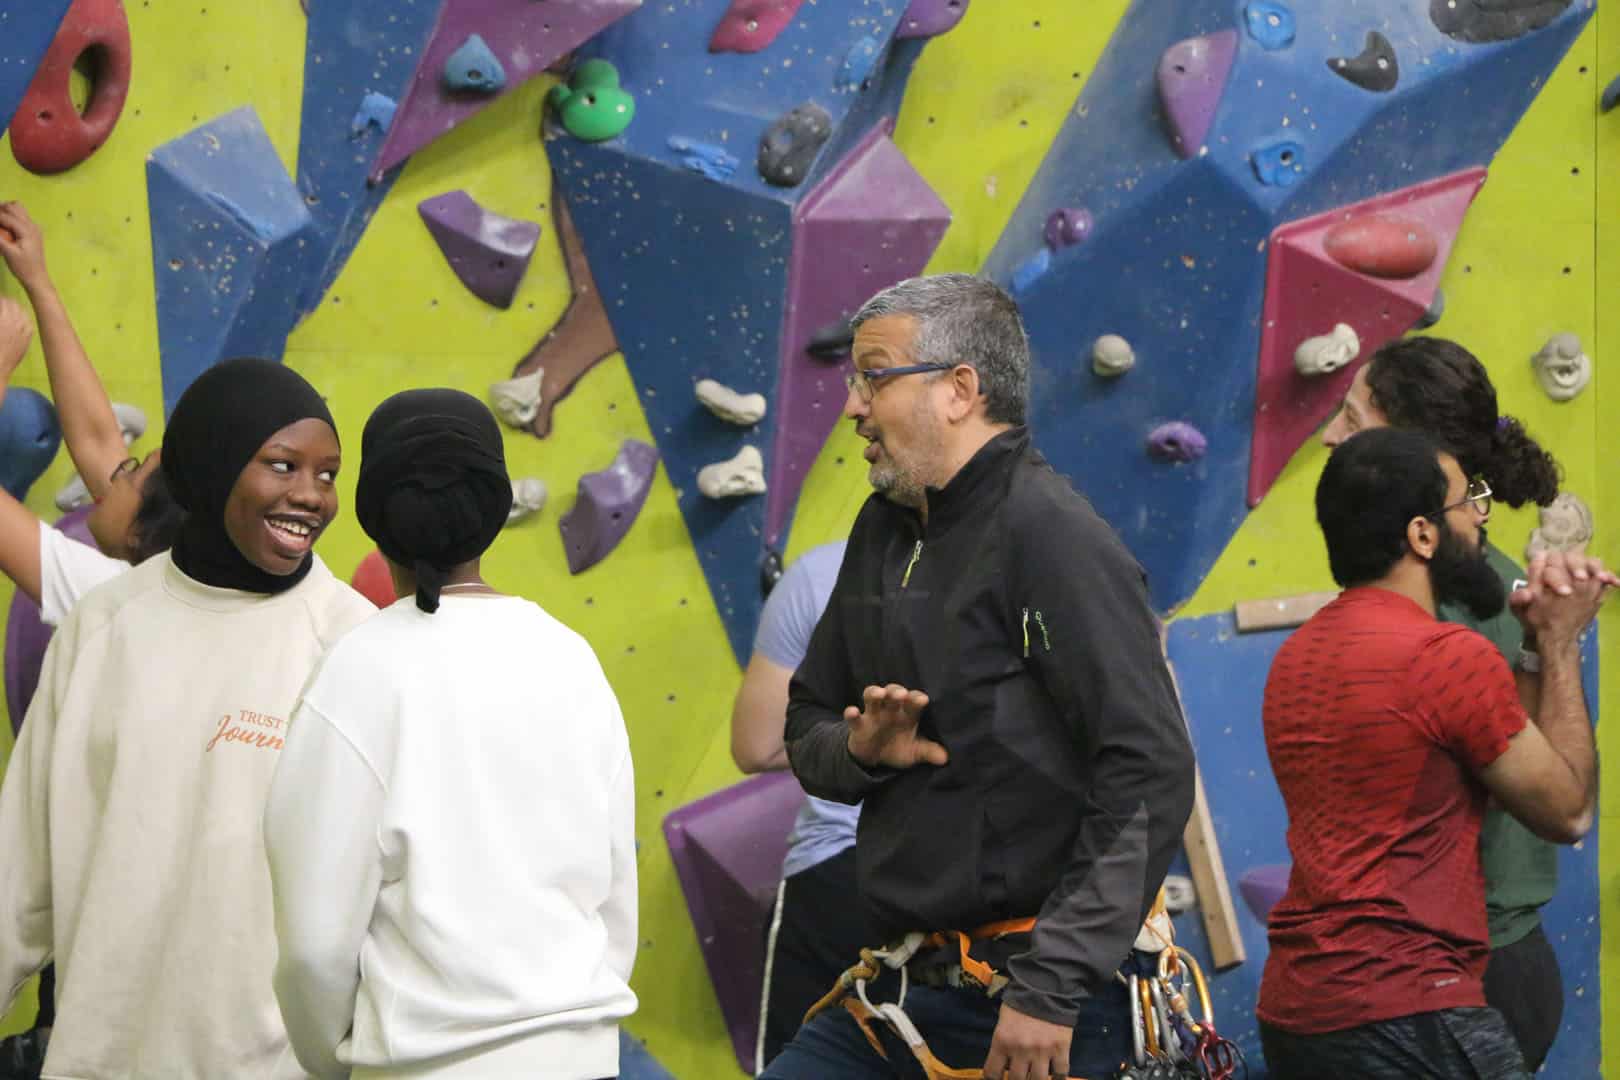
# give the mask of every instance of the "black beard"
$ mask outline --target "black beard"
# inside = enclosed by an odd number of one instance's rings
[[[1443,519],[1439,523],[1441,540],[1429,565],[1430,579],[1437,604],[1461,606],[1479,620],[1487,620],[1499,614],[1506,605],[1506,590],[1502,581],[1486,560],[1485,553],[1486,535],[1484,528],[1479,530],[1478,546],[1470,549]]]

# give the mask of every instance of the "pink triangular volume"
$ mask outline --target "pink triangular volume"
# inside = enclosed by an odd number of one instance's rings
[[[552,64],[642,4],[637,0],[444,0],[434,29],[406,89],[371,172],[373,183],[403,160]],[[443,80],[446,60],[474,33],[486,42],[507,75],[504,88],[490,95],[446,90]]]
[[[1381,346],[1405,333],[1429,308],[1466,212],[1487,176],[1484,167],[1477,167],[1282,225],[1271,234],[1262,324],[1248,494],[1250,507],[1260,502],[1287,462],[1339,405],[1356,370]],[[1325,236],[1347,222],[1376,220],[1381,224],[1408,222],[1426,229],[1436,240],[1437,255],[1419,272],[1404,278],[1375,277],[1348,268],[1326,251]],[[1361,345],[1356,361],[1330,374],[1307,377],[1295,371],[1294,352],[1305,339],[1326,334],[1339,322],[1354,329]]]
[[[874,126],[799,205],[795,213],[776,407],[778,417],[767,492],[766,543],[776,545],[811,465],[838,420],[846,393],[842,366],[813,357],[806,348],[817,330],[850,317],[872,294],[922,271],[951,223],[949,209],[891,140],[885,123]]]

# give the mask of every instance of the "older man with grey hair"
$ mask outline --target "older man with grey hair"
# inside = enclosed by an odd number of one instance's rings
[[[930,1076],[982,1066],[986,1077],[1112,1076],[1131,1053],[1129,1005],[1115,973],[1143,963],[1132,947],[1190,816],[1194,786],[1192,753],[1139,566],[1088,503],[1032,449],[1026,427],[1030,348],[1016,305],[1001,289],[978,277],[950,274],[907,280],[872,298],[857,315],[846,414],[864,439],[873,495],[858,515],[830,602],[791,685],[786,736],[790,764],[808,792],[824,799],[865,803],[856,846],[860,894],[877,931],[902,952],[908,992],[896,1004],[888,971],[836,1008],[818,1009],[765,1074],[778,1079],[912,1076],[914,1056]]]

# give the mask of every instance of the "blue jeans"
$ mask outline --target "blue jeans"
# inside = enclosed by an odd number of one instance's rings
[[[911,1080],[924,1074],[906,1044],[880,1021],[871,1023],[889,1058],[885,1061],[876,1055],[854,1019],[840,1006],[825,1010],[802,1028],[762,1074],[762,1080]],[[912,986],[903,1007],[936,1056],[943,1064],[957,1068],[979,1068],[987,1058],[1001,1003],[975,991]],[[1102,992],[1084,1002],[1074,1030],[1069,1073],[1072,1080],[1112,1080],[1132,1055],[1129,1006],[1125,988],[1113,980]],[[873,1003],[896,1000],[897,978],[888,973],[867,993]]]

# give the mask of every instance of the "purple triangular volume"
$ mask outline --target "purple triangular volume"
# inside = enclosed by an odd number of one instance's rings
[[[444,0],[437,22],[408,85],[371,172],[373,182],[410,155],[557,62],[561,58],[642,4],[637,0]],[[505,89],[492,94],[448,91],[442,83],[446,61],[473,33],[483,37],[506,73]]]
[[[806,348],[818,329],[847,318],[877,291],[922,272],[950,224],[950,211],[888,136],[887,126],[875,125],[798,206],[795,215],[776,407],[777,420],[767,493],[766,544],[777,547],[807,473],[840,416],[846,392],[841,367],[811,356]]]
[[[463,190],[453,190],[418,203],[419,213],[458,277],[474,295],[499,308],[509,307],[529,264],[542,228],[538,223],[510,218],[484,209]]]
[[[1159,98],[1169,127],[1172,144],[1180,157],[1189,158],[1198,154],[1213,121],[1236,55],[1238,36],[1235,30],[1228,29],[1211,34],[1183,40],[1169,47],[1158,62],[1156,75]]]

